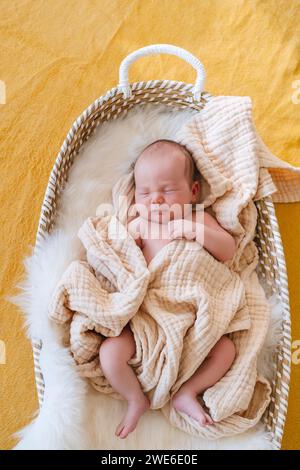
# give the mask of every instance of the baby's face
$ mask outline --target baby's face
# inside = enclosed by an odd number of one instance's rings
[[[136,163],[134,172],[135,178],[135,203],[141,205],[137,207],[140,216],[150,221],[161,223],[166,223],[170,220],[182,218],[187,214],[187,211],[192,209],[191,203],[196,201],[200,186],[199,182],[195,182],[191,185],[187,179],[185,173],[186,155],[179,150],[171,145],[166,144],[158,149],[152,150],[150,153],[146,151],[141,154]]]

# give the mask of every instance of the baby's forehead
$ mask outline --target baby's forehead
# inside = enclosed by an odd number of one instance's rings
[[[174,163],[176,158],[176,163],[182,162],[184,163],[187,158],[183,150],[180,145],[174,145],[170,143],[160,143],[159,145],[155,144],[151,146],[146,148],[139,156],[136,161],[136,165],[151,164],[155,160],[156,165],[168,163]]]
[[[160,152],[167,153],[184,153],[184,147],[179,144],[180,143],[169,141],[158,141],[151,144],[150,144],[145,148],[141,154],[162,153]]]

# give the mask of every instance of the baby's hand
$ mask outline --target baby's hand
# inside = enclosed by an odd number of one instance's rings
[[[133,238],[134,238],[137,245],[141,250],[143,247],[143,242],[140,232],[135,232]]]
[[[172,239],[176,239],[185,238],[189,240],[193,240],[196,238],[197,228],[195,221],[183,219],[176,219],[169,222],[168,223],[168,227],[169,235]]]

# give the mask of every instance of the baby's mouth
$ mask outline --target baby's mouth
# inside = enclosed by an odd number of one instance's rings
[[[160,218],[165,217],[169,215],[169,211],[160,209],[156,210],[152,210],[150,214],[153,216],[160,217]]]
[[[155,210],[150,212],[153,214],[160,215],[164,215],[168,213],[168,211],[164,210]]]
[[[149,214],[149,219],[157,222],[165,224],[166,223],[173,219],[173,215],[169,208],[160,208],[152,210],[151,210]]]
[[[158,204],[154,204],[150,206],[151,210],[151,212],[157,212],[162,213],[169,212],[169,207],[165,206],[163,207],[158,205]]]

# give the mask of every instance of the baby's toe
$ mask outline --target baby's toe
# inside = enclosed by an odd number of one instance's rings
[[[125,425],[119,435],[119,437],[123,439],[124,438],[128,435],[128,431]]]
[[[124,428],[124,424],[122,421],[117,427],[115,433],[116,436],[120,436],[120,434]]]
[[[124,438],[128,436],[128,434],[129,434],[134,430],[135,426],[132,424],[125,424],[125,425],[122,430],[119,437],[122,438]]]

